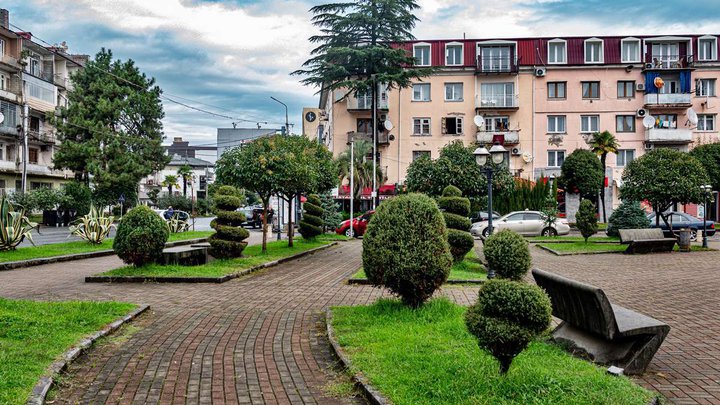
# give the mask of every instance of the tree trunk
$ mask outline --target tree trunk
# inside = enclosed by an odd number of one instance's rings
[[[263,209],[262,232],[262,253],[266,253],[267,249],[267,215],[269,202],[269,198],[267,199],[263,199]]]
[[[292,205],[294,198],[292,195],[287,198],[288,206],[288,228],[287,232],[288,238],[288,247],[293,247],[294,236],[293,221],[293,209]]]
[[[183,179],[183,196],[186,197],[187,197],[187,181],[184,177]]]
[[[606,158],[607,154],[603,153],[601,157],[601,161],[603,169],[603,174],[601,188],[601,201],[603,217],[603,223],[607,223],[606,207],[605,202],[605,193],[606,185],[605,187],[606,167]]]
[[[503,375],[507,374],[511,365],[513,358],[509,356],[499,356],[498,360],[500,364],[500,374]]]

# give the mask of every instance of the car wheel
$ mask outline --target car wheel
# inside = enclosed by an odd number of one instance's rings
[[[694,229],[690,231],[690,240],[692,241],[696,241],[698,236],[698,231]]]
[[[546,227],[548,228],[543,229],[541,233],[541,236],[552,237],[557,236],[557,232],[555,229],[551,227]]]
[[[348,228],[345,232],[345,236],[348,237],[348,238],[353,236],[351,232],[351,228]]]
[[[485,228],[482,232],[482,237],[485,238],[489,237],[490,233],[490,232],[489,228]]]
[[[257,229],[258,225],[257,222],[253,222],[252,227],[252,229]]]

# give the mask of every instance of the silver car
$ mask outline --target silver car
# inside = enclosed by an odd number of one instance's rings
[[[538,211],[517,211],[509,213],[493,221],[493,231],[497,231],[505,229],[509,229],[524,236],[549,236],[566,235],[570,233],[570,228],[565,219],[557,219],[553,225],[547,226],[544,214]],[[483,221],[474,223],[471,228],[471,233],[475,236],[484,238],[488,236],[489,232],[487,221]]]

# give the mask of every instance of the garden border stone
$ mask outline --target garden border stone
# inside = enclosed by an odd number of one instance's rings
[[[333,241],[326,245],[315,248],[286,257],[268,262],[234,273],[219,277],[156,277],[152,276],[148,277],[144,276],[89,276],[85,277],[85,283],[101,283],[105,282],[126,283],[144,283],[148,282],[167,283],[222,283],[253,273],[257,271],[300,258],[337,245],[338,241]]]
[[[582,252],[560,252],[546,246],[539,244],[534,245],[538,248],[546,251],[557,256],[567,256],[584,255],[607,254],[613,254],[624,253],[624,250],[611,251],[611,250],[604,251]]]
[[[451,285],[474,284],[480,285],[486,282],[486,280],[481,280],[477,279],[473,280],[447,280],[444,284]],[[348,284],[355,285],[372,285],[370,281],[366,278],[348,278]]]
[[[45,404],[45,400],[48,393],[55,383],[55,378],[79,357],[95,344],[98,340],[107,336],[117,331],[121,327],[139,316],[151,307],[148,305],[139,305],[136,309],[129,314],[107,325],[102,329],[85,338],[65,352],[60,359],[52,363],[48,368],[45,375],[42,376],[33,388],[25,405],[41,405]]]

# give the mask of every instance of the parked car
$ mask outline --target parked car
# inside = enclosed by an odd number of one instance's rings
[[[375,211],[371,210],[353,219],[352,218],[353,228],[353,236],[358,237],[364,235],[367,225]],[[350,226],[351,220],[349,219],[340,223],[339,227],[336,229],[336,233],[340,235],[351,236],[350,231]]]
[[[660,217],[660,229],[662,229],[666,237],[672,237],[677,230],[690,228],[691,232],[691,240],[696,240],[698,235],[698,230],[702,231],[703,227],[703,220],[692,216],[683,212],[670,212],[666,213],[668,221],[672,227],[672,232]],[[707,220],[707,236],[712,236],[716,233],[715,221]],[[654,213],[652,213],[647,216],[650,221],[650,227],[654,228],[656,224],[656,217]]]
[[[250,226],[254,229],[262,227],[263,217],[263,206],[248,206],[237,209],[245,214],[246,220],[242,225],[244,227]],[[274,212],[272,208],[268,208],[268,223],[271,223],[273,218]]]
[[[505,229],[510,229],[524,236],[549,236],[566,235],[570,233],[570,228],[565,219],[557,219],[554,225],[547,226],[545,222],[545,218],[544,214],[538,211],[530,211],[528,210],[511,212],[501,217],[497,221],[493,219],[493,232]],[[471,234],[484,238],[489,236],[488,221],[474,223],[471,228]]]
[[[190,219],[190,215],[187,212],[179,210],[173,210],[171,215],[169,210],[165,209],[163,210],[153,210],[164,219],[167,220],[171,219],[173,217],[183,221],[187,221]]]
[[[488,215],[487,211],[480,211],[473,213],[470,218],[471,222],[473,223],[478,222],[487,221],[489,216]],[[493,221],[494,221],[500,218],[502,216],[500,214],[494,211],[493,212]]]

